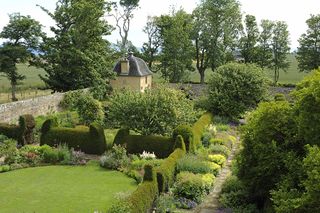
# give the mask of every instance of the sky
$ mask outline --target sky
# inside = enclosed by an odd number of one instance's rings
[[[283,21],[287,22],[290,34],[291,46],[291,50],[295,50],[298,46],[298,40],[302,33],[306,32],[307,26],[305,22],[310,16],[310,14],[320,14],[320,0],[238,0],[242,4],[241,8],[243,15],[248,14],[255,15],[259,24],[261,19],[266,19]],[[191,12],[196,7],[200,0],[140,0],[140,8],[134,13],[134,17],[129,34],[129,40],[131,40],[135,46],[140,47],[147,40],[147,36],[142,31],[148,16],[156,16],[168,13],[171,6],[175,6],[177,9],[181,7],[188,12]],[[30,15],[44,26],[44,30],[50,35],[50,26],[54,25],[54,21],[44,13],[36,4],[43,6],[51,11],[54,11],[56,0],[0,0],[1,5],[0,10],[0,31],[9,22],[8,14],[19,12],[24,15]],[[111,42],[115,42],[120,39],[118,32],[114,31],[107,39]],[[107,17],[108,21],[112,24],[113,21],[111,17]]]

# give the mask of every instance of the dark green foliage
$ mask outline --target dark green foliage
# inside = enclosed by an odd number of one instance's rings
[[[108,150],[108,152],[100,158],[100,166],[110,169],[119,169],[119,170],[126,167],[129,163],[129,159],[127,155],[126,150],[125,148],[119,145],[114,145],[111,150]]]
[[[103,37],[111,33],[111,27],[103,17],[108,9],[107,3],[103,0],[89,0],[91,1],[81,0],[74,1],[66,0],[59,0],[56,5],[55,11],[51,12],[44,8],[42,8],[55,22],[55,26],[50,28],[55,35],[51,37],[44,37],[44,41],[41,47],[41,51],[45,53],[40,55],[40,59],[37,64],[45,70],[47,74],[41,77],[49,88],[55,91],[65,91],[88,88],[97,85],[105,85],[108,78],[113,75],[110,61],[109,43]]]
[[[209,82],[208,89],[208,102],[207,104],[208,108],[207,110],[215,114],[225,116],[232,118],[237,118],[247,110],[254,107],[261,101],[264,99],[267,91],[267,79],[265,74],[262,69],[255,65],[249,64],[245,64],[229,63],[218,68],[214,73],[212,77]]]
[[[185,153],[186,152],[181,149],[177,149],[172,153],[170,154],[168,158],[166,158],[162,164],[156,169],[156,173],[157,177],[159,192],[163,192],[167,190],[173,183],[175,175],[175,170],[177,163],[178,160],[182,158],[185,154]]]
[[[174,149],[180,148],[181,149],[185,152],[186,152],[186,146],[184,142],[183,137],[180,135],[178,135],[175,139],[175,147]]]
[[[154,177],[155,173],[153,171],[153,166],[149,164],[148,164],[144,166],[144,172],[145,172],[144,174],[143,181],[154,181],[155,179],[155,175]]]
[[[190,145],[193,145],[193,133],[192,128],[188,125],[179,125],[179,126],[175,128],[173,132],[172,137],[175,138],[179,135],[181,135],[185,144],[186,148],[186,149],[189,153],[190,150],[191,152],[195,150],[195,148],[194,147],[190,147]]]
[[[293,108],[286,102],[270,102],[261,104],[260,104],[256,111],[251,115],[242,131],[243,148],[237,160],[239,172],[238,173],[238,177],[247,189],[250,197],[249,199],[256,203],[261,208],[270,195],[269,191],[274,188],[280,180],[282,176],[274,174],[284,174],[286,170],[285,164],[288,151],[293,150],[298,153],[303,153],[303,146],[296,137],[297,125],[293,117]]]
[[[52,148],[50,149],[51,148],[47,148],[43,150],[43,159],[45,163],[52,163],[54,164],[58,162],[59,160],[59,156],[57,150],[56,150]]]
[[[13,125],[5,124],[0,123],[0,134],[6,135],[8,137],[17,140],[19,145],[24,145],[33,143],[33,130],[35,127],[35,121],[32,115],[23,115],[19,117],[19,125]]]
[[[157,158],[165,158],[167,157],[173,152],[175,144],[175,140],[173,138],[158,136],[153,136],[131,135],[126,135],[128,132],[128,130],[123,129],[118,131],[118,133],[115,138],[114,144],[121,145],[125,146],[129,154],[142,154],[143,152],[144,151],[152,153],[154,152]]]
[[[208,126],[213,122],[213,116],[211,113],[207,112],[208,113],[203,114],[196,123],[195,122],[192,128],[193,136],[193,147],[197,147],[201,145],[201,138],[207,127]]]
[[[43,125],[42,130],[42,134],[40,140],[41,145],[47,144],[51,146],[55,146],[59,144],[67,144],[69,148],[73,148],[76,150],[80,150],[86,153],[91,154],[101,154],[105,152],[106,148],[106,144],[104,132],[103,128],[99,125],[95,123],[91,124],[89,128],[85,126],[79,126],[75,128],[70,128],[56,127],[54,120],[48,119]]]

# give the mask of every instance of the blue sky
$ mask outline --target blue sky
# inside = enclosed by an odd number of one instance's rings
[[[240,0],[242,7],[242,12],[245,14],[251,14],[256,16],[259,22],[262,19],[280,20],[288,22],[292,49],[295,49],[298,45],[297,41],[301,34],[305,32],[307,28],[305,22],[310,16],[310,14],[320,14],[320,5],[319,0]],[[135,45],[140,47],[145,40],[146,42],[146,35],[141,31],[146,22],[147,16],[159,15],[168,12],[171,5],[178,7],[183,7],[187,12],[191,12],[194,9],[200,0],[140,0],[140,9],[136,11],[135,16],[133,20],[129,38]],[[45,27],[45,31],[49,33],[49,27],[55,23],[38,7],[36,7],[37,4],[41,5],[52,11],[54,11],[56,0],[0,0],[1,4],[0,11],[0,31],[8,22],[8,14],[15,12],[19,12],[25,15],[30,15],[34,18],[42,23]],[[114,31],[107,39],[112,42],[114,42],[119,39],[118,32]],[[109,21],[112,22],[112,21],[109,17]]]

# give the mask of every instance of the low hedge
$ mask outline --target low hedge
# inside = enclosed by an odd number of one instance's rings
[[[106,141],[103,128],[100,125],[93,123],[88,127],[86,126],[77,126],[76,128],[72,128],[58,127],[56,120],[50,119],[45,121],[41,129],[40,145],[46,144],[50,146],[56,146],[59,144],[66,144],[69,148],[73,148],[76,150],[80,150],[88,154],[103,154],[106,150]]]
[[[129,135],[129,130],[125,129],[120,129],[115,137],[114,142],[114,144],[119,145],[126,147],[128,153],[131,154],[140,154],[144,151],[150,152],[155,154],[157,158],[165,158],[169,156],[173,151],[175,147],[175,140],[172,138],[160,136],[151,136],[133,135]]]
[[[143,183],[139,185],[137,189],[128,197],[120,202],[114,204],[109,211],[106,212],[110,213],[144,213],[149,212],[149,211],[152,207],[154,201],[158,195],[159,194],[158,189],[156,177],[153,167],[150,165],[146,165],[144,169],[145,171],[144,179]],[[125,205],[129,208],[123,208],[123,205]]]
[[[195,151],[195,147],[193,142],[194,138],[194,136],[192,128],[188,125],[179,125],[178,128],[177,126],[173,132],[172,137],[175,138],[179,135],[181,135],[183,138],[186,148],[187,151],[189,152],[193,152]]]
[[[186,151],[179,148],[178,148],[166,159],[164,161],[156,170],[157,179],[158,185],[158,189],[160,193],[166,191],[172,186],[176,172],[176,167],[178,160],[182,158],[185,155]]]
[[[210,112],[208,112],[204,114],[199,118],[199,120],[193,125],[192,129],[193,135],[193,142],[195,147],[197,147],[201,145],[201,138],[207,126],[211,124],[213,120],[213,116]]]
[[[19,117],[19,125],[10,124],[4,123],[0,123],[0,134],[2,134],[10,138],[17,140],[18,144],[20,145],[24,145],[33,143],[33,130],[35,127],[35,121],[33,116],[28,114],[27,115],[23,115]]]

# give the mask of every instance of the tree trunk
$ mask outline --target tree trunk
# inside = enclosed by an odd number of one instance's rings
[[[204,79],[205,81],[205,74],[204,70],[199,70],[200,76],[200,84],[204,84],[205,83]]]
[[[11,83],[11,87],[12,99],[13,102],[18,101],[18,100],[15,95],[16,93],[16,84],[15,83]]]

